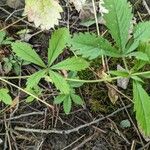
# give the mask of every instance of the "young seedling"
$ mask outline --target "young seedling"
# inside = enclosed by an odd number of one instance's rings
[[[70,58],[68,58],[56,64],[55,65],[55,61],[62,52],[63,52],[66,45],[70,38],[70,36],[69,32],[67,28],[60,28],[53,33],[51,38],[49,42],[48,55],[48,62],[46,63],[44,62],[31,46],[32,45],[22,42],[18,41],[14,42],[11,44],[13,52],[19,57],[27,61],[39,66],[41,69],[36,72],[29,77],[26,84],[27,85],[26,90],[32,93],[34,93],[35,89],[42,78],[45,78],[47,82],[48,81],[52,82],[60,92],[59,96],[53,101],[57,104],[63,102],[64,110],[67,115],[71,111],[72,101],[76,103],[77,104],[83,105],[83,101],[79,96],[75,94],[72,84],[66,80],[64,76],[62,76],[59,72],[59,70],[64,70],[76,72],[76,71],[80,71],[86,69],[89,65],[89,63],[82,58],[80,57],[76,57],[74,56]],[[27,100],[28,102],[34,100],[34,98],[31,98],[31,95]],[[57,100],[60,99],[61,97],[61,100]]]
[[[144,82],[142,79],[146,78],[150,78],[150,70],[143,71],[145,72],[140,71],[146,64],[150,64],[150,21],[142,22],[139,23],[134,26],[132,22],[133,17],[131,5],[125,0],[103,0],[102,6],[107,10],[103,17],[106,23],[106,26],[113,39],[113,44],[103,37],[102,36],[98,36],[94,34],[90,34],[89,32],[74,34],[73,38],[70,40],[71,50],[77,55],[87,58],[91,60],[103,55],[118,58],[122,58],[123,62],[125,66],[125,71],[116,71],[118,70],[109,71],[110,74],[117,77],[122,77],[131,78],[133,82],[133,96],[134,110],[136,113],[136,120],[137,118],[139,128],[143,131],[145,135],[150,135],[150,97],[147,93],[142,86]],[[126,58],[132,58],[135,60],[135,64],[133,67],[129,68]]]

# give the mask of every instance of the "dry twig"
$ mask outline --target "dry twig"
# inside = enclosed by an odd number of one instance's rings
[[[49,133],[62,134],[69,134],[74,132],[78,132],[79,130],[84,128],[87,127],[88,127],[101,121],[103,121],[103,120],[113,116],[118,113],[125,109],[129,108],[133,105],[131,104],[130,104],[126,106],[118,109],[112,113],[106,116],[100,118],[93,121],[77,127],[72,129],[66,130],[55,130],[57,129],[50,130],[34,129],[25,128],[21,127],[17,127],[16,125],[15,130],[29,132],[40,133],[51,134]]]

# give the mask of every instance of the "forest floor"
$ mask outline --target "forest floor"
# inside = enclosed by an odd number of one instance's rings
[[[93,84],[85,84],[77,91],[86,103],[84,108],[74,105],[70,114],[69,115],[65,115],[61,106],[55,106],[56,113],[52,114],[51,109],[41,103],[36,101],[32,103],[26,103],[24,99],[27,95],[10,86],[11,92],[15,98],[13,106],[9,107],[0,103],[0,150],[79,150],[150,150],[150,141],[141,135],[136,124],[135,115],[133,111],[132,98],[132,87],[129,82],[128,88],[124,90],[118,87],[117,91],[115,91],[119,96],[118,101],[113,105],[109,99],[108,92],[108,86],[104,83],[95,83]],[[45,56],[45,51],[48,46],[48,40],[53,30],[42,32],[38,29],[34,27],[34,25],[28,22],[26,18],[22,17],[23,6],[16,8],[12,8],[7,5],[5,0],[1,0],[0,3],[0,28],[5,30],[9,36],[14,38],[16,40],[21,38],[17,33],[17,32],[23,29],[31,29],[28,42],[37,47],[38,52],[41,56]],[[88,26],[85,18],[75,10],[73,6],[63,1],[61,3],[65,11],[58,27],[66,27],[69,25],[71,34],[75,33],[88,31],[92,33],[96,33],[96,28],[95,23]],[[139,21],[148,20],[150,19],[150,15],[143,2],[138,0],[139,1],[131,1],[135,18]],[[88,69],[79,74],[80,78],[85,79],[97,79],[96,75],[100,70],[102,66],[100,59],[96,59],[92,64],[91,68],[93,73]],[[21,75],[31,74],[36,71],[35,65],[27,65],[25,66],[20,66],[22,69]],[[48,90],[53,90],[51,86],[46,84],[44,82],[40,84],[44,90],[45,95],[42,95],[43,99],[53,99],[53,95],[46,94]],[[3,51],[5,57],[12,55],[9,46],[4,46],[0,48],[0,57]],[[11,82],[21,87],[25,86],[25,82],[22,78],[18,80],[12,80]],[[106,30],[101,21],[99,25],[101,35]],[[116,68],[116,64],[115,60],[111,59],[108,65],[112,67]],[[12,70],[4,74],[7,76],[11,76],[15,74]],[[70,53],[65,52],[60,59],[62,59]],[[0,74],[3,75],[1,67],[2,63],[0,58]],[[148,90],[150,89],[150,85],[147,83]],[[91,18],[95,18],[91,14]],[[114,82],[115,86],[118,83]],[[1,82],[0,87],[1,89],[2,83]],[[56,93],[55,89],[53,92]]]

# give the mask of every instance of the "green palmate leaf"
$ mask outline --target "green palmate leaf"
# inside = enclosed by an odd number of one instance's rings
[[[86,69],[88,66],[89,68],[89,63],[83,59],[78,57],[71,57],[73,58],[69,58],[57,64],[52,66],[51,68],[53,69],[57,69],[62,70],[62,69],[74,71],[80,71]]]
[[[126,52],[127,53],[129,53],[135,50],[139,45],[140,41],[144,42],[150,40],[150,21],[146,22],[144,22],[137,24],[134,28],[134,33],[133,34],[134,38],[134,42],[133,43]]]
[[[6,37],[6,32],[4,31],[0,31],[0,45],[4,45],[11,44],[13,39],[14,38],[8,37]]]
[[[57,89],[61,91],[61,93],[65,94],[69,94],[70,90],[69,84],[67,82],[64,77],[63,77],[59,74],[51,70],[49,72],[50,77],[52,81],[55,85]]]
[[[32,88],[36,86],[37,86],[37,85],[41,79],[42,77],[43,79],[46,73],[46,70],[41,70],[33,74],[27,79],[27,84],[26,82],[27,88],[28,89]]]
[[[140,83],[136,81],[134,81],[133,83],[133,87],[134,103],[134,109],[136,112],[136,118],[138,122],[139,128],[143,131],[145,135],[150,135],[150,98],[148,94],[146,92],[142,87]]]
[[[84,102],[81,98],[81,97],[75,94],[71,94],[71,99],[72,97],[73,102],[79,105],[83,105],[84,103]]]
[[[147,59],[142,59],[144,58],[141,54],[140,56],[139,55],[140,59],[137,58],[139,56],[136,56],[137,60],[136,61],[134,64],[134,67],[131,69],[135,72],[136,72],[142,68],[145,67],[143,66],[150,63],[150,44],[147,42],[140,42],[140,45],[138,47],[138,51],[136,52],[140,52],[141,53],[141,52],[145,54],[146,55],[148,56],[144,57]],[[129,55],[131,54],[126,54]]]
[[[150,77],[150,72],[149,74],[145,74],[141,75],[142,78],[146,78],[149,79]]]
[[[32,88],[26,88],[27,91],[32,94],[37,96],[37,97],[41,96],[42,92],[42,89],[37,85],[36,85]],[[33,98],[35,97],[29,96],[26,98],[26,102],[29,103],[33,102],[33,101],[37,99]]]
[[[59,104],[63,103],[64,112],[67,114],[69,114],[71,109],[72,103],[72,101],[77,104],[79,105],[83,105],[84,103],[84,101],[80,98],[81,97],[73,93],[68,93],[70,94],[61,94],[57,96],[54,100],[54,104]]]
[[[7,38],[5,38],[2,42],[1,44],[6,45],[11,44],[13,40],[13,38],[9,37]]]
[[[63,105],[64,111],[66,114],[69,114],[71,110],[72,102],[71,97],[70,99],[70,95],[67,95],[63,101]]]
[[[141,52],[148,56],[145,57],[145,58],[148,57],[148,59],[142,59],[144,58],[141,54],[140,56],[140,59],[137,59],[133,68],[131,69],[136,72],[140,69],[144,67],[144,65],[149,64],[150,62],[150,43],[146,42],[140,42],[140,44],[138,48],[138,52]],[[137,55],[136,58],[138,57]],[[129,53],[128,55],[130,55]]]
[[[123,52],[127,43],[129,34],[129,30],[131,26],[132,15],[131,11],[132,11],[130,6],[128,2],[127,4],[127,0],[104,0],[104,6],[109,12],[104,14],[104,18],[106,22],[106,25],[110,31],[110,32],[112,36],[116,42],[117,45]]]
[[[146,63],[145,61],[140,60],[136,60],[134,65],[132,69],[131,70],[131,71],[136,72],[140,70],[142,68],[143,68]]]
[[[138,51],[142,52],[146,54],[147,54],[148,58],[148,62],[150,63],[150,43],[148,42],[141,42],[138,48]]]
[[[69,84],[71,86],[69,87],[76,88],[81,86],[85,83],[80,82],[68,81]],[[76,79],[80,79],[79,78],[77,74],[77,72],[74,72],[72,71],[68,73],[68,78]]]
[[[80,33],[78,34],[74,34],[73,38],[71,39],[69,43],[73,46],[71,48],[77,55],[81,55],[86,58],[93,59],[101,55],[102,55],[102,50],[101,52],[98,46],[98,40],[96,36],[96,35],[88,33],[82,34],[84,33]]]
[[[35,99],[34,97],[30,96],[29,95],[26,99],[26,102],[29,103],[33,102]]]
[[[132,57],[133,55],[136,59],[145,61],[149,61],[149,58],[147,54],[142,52],[133,52],[129,54],[126,56]]]
[[[63,102],[67,97],[69,95],[62,94],[60,95],[58,95],[54,100],[54,104],[59,104]]]
[[[150,78],[150,71],[146,71],[148,72],[144,72],[140,75],[139,76],[143,78]]]
[[[7,34],[3,31],[0,31],[0,45],[2,43],[6,35]]]
[[[143,83],[145,82],[139,77],[134,75],[133,76],[132,74],[131,78],[136,81]]]
[[[66,44],[68,41],[70,37],[69,30],[66,28],[61,28],[55,31],[54,32],[52,35],[52,36],[49,42],[48,55],[48,62],[49,66],[52,64],[59,55],[60,54],[62,53],[64,48],[65,48]]]
[[[0,89],[0,101],[4,102],[5,104],[10,105],[12,104],[12,99],[8,93],[9,91],[6,89],[2,89],[4,88]]]
[[[4,31],[0,31],[0,45],[4,45],[11,44],[12,38],[11,37],[7,38],[6,36],[6,32]]]
[[[32,49],[31,45],[26,43],[17,41],[18,42],[15,42],[10,45],[12,45],[12,49],[14,53],[15,52],[17,56],[22,58],[22,59],[33,63],[42,67],[46,67],[44,63],[37,53],[36,53],[34,49]]]
[[[93,59],[97,57],[102,55],[106,55],[114,57],[116,57],[120,56],[119,53],[120,52],[117,52],[115,48],[113,48],[109,42],[105,39],[101,37],[97,37],[95,34],[91,34],[88,32],[85,33],[83,34],[84,33],[74,34],[74,37],[70,40],[69,44],[73,46],[71,48],[77,55],[81,55],[86,58]]]

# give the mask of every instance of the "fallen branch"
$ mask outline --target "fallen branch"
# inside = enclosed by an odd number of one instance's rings
[[[9,118],[5,119],[5,121],[7,121],[19,119],[25,117],[26,117],[34,115],[44,115],[44,111],[42,112],[33,112],[25,114],[21,114],[21,115]],[[4,122],[4,120],[0,120],[0,123]]]
[[[58,130],[54,129],[50,130],[34,129],[25,128],[16,126],[15,129],[15,130],[19,131],[30,132],[46,134],[54,133],[57,134],[69,134],[74,132],[78,132],[79,130],[84,128],[87,127],[88,127],[101,121],[110,117],[111,117],[125,109],[129,108],[133,105],[131,104],[130,104],[126,106],[118,109],[112,113],[106,116],[100,118],[93,121],[77,127],[72,129],[66,130]]]

